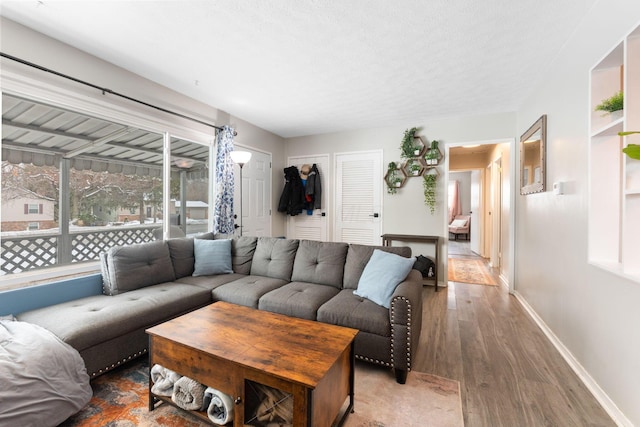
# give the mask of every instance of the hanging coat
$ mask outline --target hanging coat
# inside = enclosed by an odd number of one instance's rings
[[[321,181],[319,171],[316,164],[313,164],[310,171],[308,176],[307,181],[305,188],[305,195],[307,196],[307,200],[312,199],[312,204],[311,209],[321,209],[321,195],[322,191],[321,186]]]
[[[278,206],[278,211],[294,216],[300,214],[303,210],[305,199],[304,187],[298,170],[294,165],[290,167],[284,168],[285,184]]]

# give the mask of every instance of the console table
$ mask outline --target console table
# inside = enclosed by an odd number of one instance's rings
[[[421,243],[433,243],[435,246],[435,263],[436,267],[435,276],[435,291],[438,292],[438,284],[439,260],[440,240],[440,236],[417,235],[401,234],[383,234],[382,236],[383,246],[391,246],[392,241],[414,242]]]

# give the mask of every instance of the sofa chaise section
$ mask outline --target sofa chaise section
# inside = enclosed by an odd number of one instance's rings
[[[144,332],[146,328],[211,303],[210,291],[200,287],[172,282],[137,289],[112,296],[98,295],[64,303],[27,312],[16,316],[20,320],[39,325],[49,330],[76,349],[84,359],[88,373],[92,378],[115,367],[123,362],[146,352],[148,345],[148,338]]]

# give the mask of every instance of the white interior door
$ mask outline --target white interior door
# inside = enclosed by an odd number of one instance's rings
[[[491,185],[493,189],[493,205],[491,209],[493,216],[492,220],[493,224],[493,233],[491,247],[491,266],[495,268],[500,268],[502,253],[502,235],[501,237],[502,228],[500,225],[502,221],[502,159],[500,157],[493,162],[493,172]]]
[[[471,221],[470,232],[470,250],[481,256],[481,247],[480,243],[481,237],[480,233],[481,229],[480,217],[481,183],[481,170],[472,170],[471,173],[470,200]]]
[[[495,268],[500,268],[501,248],[501,181],[501,158],[497,158],[493,163],[491,180],[492,184],[492,203],[491,207],[492,217],[491,255],[490,260],[491,266]]]
[[[321,209],[314,209],[310,215],[305,211],[298,215],[292,216],[287,216],[287,237],[295,239],[303,239],[323,241],[328,241],[328,219],[327,212],[331,212],[327,204],[331,187],[330,182],[330,176],[329,154],[322,155],[290,157],[288,157],[288,166],[295,166],[300,170],[302,165],[307,164],[311,165],[316,164],[319,171],[322,189],[321,198]]]
[[[375,245],[381,244],[382,222],[381,223],[383,182],[382,151],[368,151],[364,152],[336,154],[336,182],[334,236],[333,240],[342,242]]]
[[[270,154],[242,147],[242,150],[250,151],[252,155],[251,159],[243,166],[242,175],[242,210],[237,202],[234,213],[237,215],[236,224],[240,225],[240,215],[242,211],[242,235],[251,236],[271,236],[271,230],[271,158]],[[234,200],[240,201],[240,174],[239,167],[236,167]],[[239,228],[235,234],[240,235]]]

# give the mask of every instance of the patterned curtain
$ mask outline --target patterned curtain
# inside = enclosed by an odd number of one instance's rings
[[[218,132],[216,142],[217,147],[215,177],[216,186],[215,191],[214,218],[214,233],[230,234],[234,234],[234,164],[229,154],[234,149],[234,128],[228,126],[224,126],[223,130]]]

